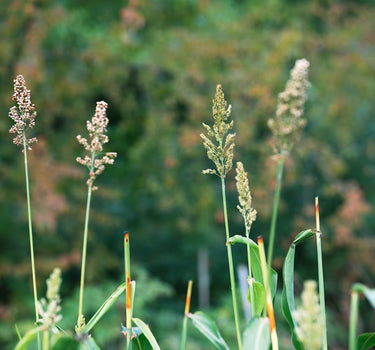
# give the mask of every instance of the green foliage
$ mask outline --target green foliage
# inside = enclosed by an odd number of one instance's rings
[[[292,233],[311,225],[311,198],[320,195],[326,235],[324,245],[326,275],[336,276],[326,284],[327,301],[335,300],[337,305],[328,304],[335,322],[342,322],[341,311],[336,306],[346,302],[348,287],[355,281],[374,280],[372,233],[374,229],[375,176],[373,78],[374,47],[373,22],[375,9],[373,1],[162,1],[143,2],[138,11],[145,20],[145,26],[135,32],[129,43],[122,41],[125,30],[120,13],[125,3],[121,1],[85,3],[65,0],[48,2],[0,1],[0,102],[2,117],[0,123],[0,243],[1,249],[0,260],[0,348],[13,348],[15,322],[19,323],[23,335],[30,325],[20,322],[31,314],[32,304],[25,291],[30,290],[23,186],[24,180],[21,160],[14,156],[7,115],[10,106],[11,82],[18,72],[24,74],[32,89],[40,123],[34,128],[40,142],[33,147],[34,163],[39,159],[50,168],[32,167],[31,177],[33,209],[43,213],[35,222],[38,286],[42,284],[52,267],[62,265],[64,284],[61,293],[63,304],[72,297],[78,279],[80,240],[84,191],[82,184],[84,176],[73,163],[80,151],[74,140],[96,100],[108,100],[109,131],[113,150],[119,153],[118,163],[98,183],[103,192],[94,197],[87,282],[95,289],[106,290],[87,307],[93,313],[117,286],[106,282],[121,277],[122,249],[117,243],[117,233],[127,229],[134,233],[132,258],[147,269],[153,278],[161,279],[175,288],[177,302],[151,303],[150,314],[160,321],[157,327],[168,348],[175,349],[169,325],[174,325],[176,312],[181,310],[186,281],[195,277],[196,251],[201,244],[207,245],[216,263],[210,267],[216,290],[212,290],[213,304],[217,304],[227,289],[226,279],[221,277],[225,268],[224,251],[217,235],[221,222],[221,212],[217,211],[215,186],[207,186],[211,180],[202,178],[199,171],[207,166],[198,138],[201,120],[208,121],[211,96],[217,82],[223,85],[232,104],[238,132],[236,157],[241,158],[250,171],[254,204],[260,214],[253,228],[257,232],[268,232],[275,165],[266,158],[271,152],[267,144],[269,136],[266,121],[273,116],[277,98],[296,58],[305,57],[311,61],[311,87],[306,107],[307,125],[301,142],[295,149],[294,159],[288,160],[282,190],[275,256],[276,270],[280,270]],[[297,281],[310,277],[314,254],[307,243],[295,252],[299,262],[295,270]],[[241,232],[243,225],[235,213],[234,176],[229,175],[228,207],[233,217],[231,232]],[[362,328],[370,330],[371,319],[365,316]],[[115,336],[111,329],[104,329],[102,336]],[[165,321],[158,314],[158,308],[165,308]],[[242,249],[234,254],[242,261]],[[148,299],[153,289],[145,289]]]

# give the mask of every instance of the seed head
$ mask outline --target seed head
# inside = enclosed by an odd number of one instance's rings
[[[14,81],[14,92],[12,96],[12,100],[16,102],[16,106],[10,107],[9,117],[14,121],[14,125],[10,128],[9,132],[16,135],[13,139],[13,143],[17,145],[25,145],[29,150],[31,149],[30,145],[38,140],[34,137],[28,139],[26,135],[26,130],[34,128],[35,122],[35,115],[36,117],[35,105],[31,103],[30,94],[30,90],[27,89],[25,80],[22,75],[18,75]]]
[[[310,64],[306,59],[301,59],[296,61],[295,65],[290,74],[290,78],[287,82],[285,90],[279,94],[275,118],[268,119],[268,124],[274,136],[273,145],[275,153],[289,152],[299,137],[299,133],[306,124],[306,119],[302,118],[304,110],[304,104],[307,98],[307,89],[311,86],[307,79],[308,77],[308,68]]]
[[[237,162],[236,173],[237,173],[236,180],[236,185],[239,196],[239,204],[237,207],[244,219],[246,231],[246,236],[248,237],[252,223],[256,220],[256,216],[257,212],[256,210],[252,208],[252,199],[251,192],[249,186],[248,179],[248,175],[245,171],[242,162]]]
[[[43,326],[48,328],[56,325],[63,317],[59,314],[61,310],[60,304],[61,300],[60,301],[59,291],[61,284],[61,271],[59,268],[55,268],[47,281],[47,293],[46,295],[47,299],[42,299],[38,304],[38,308],[41,319]]]
[[[78,142],[90,153],[83,158],[77,157],[77,162],[85,166],[89,169],[89,178],[86,183],[90,186],[92,186],[95,178],[103,172],[105,168],[105,165],[114,163],[114,159],[118,154],[114,152],[106,152],[100,159],[99,157],[103,152],[103,145],[109,141],[108,137],[106,134],[107,130],[106,128],[109,121],[106,116],[107,102],[101,101],[96,103],[96,110],[94,115],[90,121],[87,121],[87,129],[89,133],[89,141],[80,135],[77,136]],[[98,188],[96,187],[92,187],[92,191]]]
[[[207,157],[214,162],[216,169],[207,169],[202,172],[205,174],[214,174],[224,178],[230,169],[231,171],[233,160],[233,154],[235,133],[228,133],[233,127],[233,121],[227,122],[231,112],[231,105],[228,106],[227,102],[224,98],[224,94],[221,85],[217,85],[216,92],[213,102],[212,114],[213,112],[214,123],[212,127],[203,123],[203,125],[206,130],[206,134],[202,133],[200,136],[203,140],[203,144],[207,152]]]
[[[296,309],[293,314],[297,324],[296,333],[299,339],[303,344],[306,350],[316,350],[321,349],[322,335],[322,326],[319,299],[316,289],[317,285],[315,281],[309,280],[304,282],[304,288],[301,296],[302,302],[301,307]]]

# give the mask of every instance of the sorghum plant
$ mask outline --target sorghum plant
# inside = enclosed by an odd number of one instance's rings
[[[307,90],[311,84],[307,81],[309,62],[305,59],[301,59],[296,61],[295,65],[290,74],[290,79],[287,81],[285,90],[279,94],[275,117],[268,120],[268,125],[273,134],[273,147],[278,164],[277,174],[270,230],[267,261],[269,266],[272,266],[273,251],[278,207],[283,170],[286,156],[289,153],[299,137],[300,132],[307,122],[302,116],[304,111],[304,104],[307,98]]]
[[[85,273],[87,242],[88,229],[91,198],[92,192],[98,188],[93,184],[97,176],[101,174],[105,169],[105,165],[114,163],[114,159],[117,155],[116,153],[112,152],[103,153],[103,145],[108,142],[107,127],[109,121],[106,115],[107,103],[102,101],[97,103],[95,113],[91,120],[92,121],[87,121],[87,129],[89,133],[89,140],[88,140],[80,135],[76,136],[78,141],[88,153],[84,158],[77,157],[77,162],[87,167],[89,171],[89,177],[87,181],[88,189],[84,230],[82,254],[81,272],[80,289],[77,324],[75,329],[78,335],[85,326],[85,320],[82,311]]]
[[[205,174],[213,174],[219,176],[221,180],[223,206],[226,237],[227,242],[230,236],[229,231],[226,200],[225,183],[226,174],[231,170],[233,161],[233,154],[235,133],[229,133],[233,126],[233,121],[228,120],[231,113],[231,107],[224,98],[224,94],[221,85],[217,85],[215,96],[213,102],[213,106],[212,110],[214,122],[212,127],[203,123],[203,125],[206,130],[206,134],[201,133],[201,137],[209,159],[214,162],[216,169],[207,169],[202,172]],[[236,290],[231,245],[227,243],[227,250],[230,278],[233,305],[237,339],[239,349],[242,349],[236,294]]]
[[[24,158],[26,188],[28,219],[29,236],[30,252],[34,302],[36,323],[39,319],[38,312],[38,302],[36,280],[34,251],[32,221],[28,167],[27,153],[31,148],[30,144],[37,142],[37,138],[28,136],[28,130],[33,128],[35,125],[35,118],[36,116],[35,105],[31,103],[30,92],[27,88],[25,80],[22,75],[18,75],[14,81],[14,91],[12,98],[17,104],[10,109],[9,116],[14,122],[14,125],[10,128],[9,132],[16,135],[13,139],[13,143],[22,147]]]

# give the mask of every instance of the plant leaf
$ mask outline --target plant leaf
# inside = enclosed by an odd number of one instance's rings
[[[160,348],[157,342],[148,325],[147,325],[140,319],[136,318],[132,318],[133,321],[142,332],[149,342],[154,350],[160,350]]]
[[[103,316],[114,303],[121,294],[123,293],[126,288],[126,284],[125,282],[119,286],[102,305],[96,312],[82,330],[81,332],[82,334],[86,333],[90,333],[89,332]]]
[[[82,341],[80,341],[80,345],[79,350],[100,350],[100,347],[99,347],[91,336],[89,336]]]
[[[30,342],[37,337],[38,332],[38,328],[33,328],[27,332],[17,344],[15,348],[15,350],[26,350]]]
[[[215,322],[207,315],[202,312],[198,311],[193,314],[189,313],[188,316],[192,321],[194,326],[218,349],[223,350],[229,350],[229,348],[225,341],[222,337],[219,331]]]
[[[262,350],[268,350],[271,343],[270,333],[269,322],[268,318],[256,318],[251,319],[247,325],[244,331],[243,336],[243,349]]]
[[[302,344],[299,340],[295,332],[296,322],[293,316],[293,313],[295,309],[294,286],[294,270],[295,250],[296,246],[313,235],[315,235],[315,231],[309,229],[300,232],[296,237],[290,247],[284,261],[283,272],[283,276],[284,284],[282,294],[282,311],[290,326],[292,331],[292,342],[296,350],[303,350],[304,348]]]
[[[266,296],[264,286],[260,283],[256,281],[253,282],[254,300],[254,311],[255,311],[254,315],[251,316],[253,317],[259,317],[261,314],[266,304]],[[251,304],[250,289],[250,287],[248,293],[248,299]]]
[[[367,350],[373,348],[375,345],[375,333],[362,333],[357,339],[357,350]]]

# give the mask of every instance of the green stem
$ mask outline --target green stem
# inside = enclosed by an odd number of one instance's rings
[[[230,278],[231,289],[232,295],[233,307],[235,322],[236,332],[238,345],[238,349],[240,350],[242,349],[241,338],[237,305],[236,291],[235,280],[231,244],[227,244],[227,252],[229,268]],[[225,185],[225,181],[224,177],[221,177],[223,207],[225,224],[226,237],[226,241],[230,240],[229,239],[229,230],[227,210],[226,199]]]
[[[84,284],[85,278],[86,255],[87,249],[87,243],[88,229],[90,210],[91,199],[92,189],[92,185],[88,185],[88,191],[86,209],[84,229],[83,245],[82,250],[81,273],[80,286],[79,303],[78,314],[77,325],[79,328],[80,324],[80,320],[83,315],[82,313],[83,301]]]
[[[356,350],[356,334],[357,328],[358,314],[359,294],[358,292],[352,290],[351,294],[350,313],[350,319],[349,340],[349,350]]]
[[[27,145],[27,141],[25,133],[23,135],[23,151],[24,155],[25,177],[26,186],[27,206],[28,218],[29,240],[30,248],[31,266],[32,274],[33,292],[35,312],[35,320],[37,325],[39,320],[37,303],[38,303],[37,291],[36,276],[35,260],[34,255],[34,248],[33,237],[32,222],[31,205],[30,194],[29,177],[28,170]],[[40,334],[38,330],[38,349],[42,348],[41,347],[41,343]]]
[[[269,271],[272,265],[273,252],[275,237],[276,226],[278,211],[279,202],[281,186],[282,179],[284,166],[285,162],[285,155],[281,154],[281,157],[278,163],[277,175],[276,180],[276,186],[274,196],[271,223],[269,239],[268,252],[267,259]]]
[[[250,300],[251,314],[251,318],[253,318],[255,314],[254,293],[253,280],[252,275],[251,264],[250,245],[250,244],[248,241],[247,246],[247,251],[248,265],[248,269],[249,273],[248,280],[250,291]],[[247,229],[246,230],[246,237],[249,238],[249,233]]]
[[[188,284],[187,294],[186,296],[185,309],[183,323],[182,331],[181,342],[180,350],[185,350],[186,348],[187,330],[188,312],[189,314],[191,296],[192,284],[193,282],[190,280]]]
[[[322,322],[322,331],[323,329],[322,338],[322,348],[323,350],[327,350],[327,328],[326,323],[325,300],[324,288],[323,267],[322,257],[321,238],[321,234],[320,229],[316,234],[317,251],[318,261],[318,269],[319,291],[319,297],[321,310]]]
[[[125,266],[125,270],[126,292],[126,321],[127,335],[126,339],[127,343],[127,349],[130,349],[131,345],[131,331],[132,325],[131,327],[132,309],[131,287],[130,264],[130,253],[129,234],[127,231],[124,236],[124,246]]]

